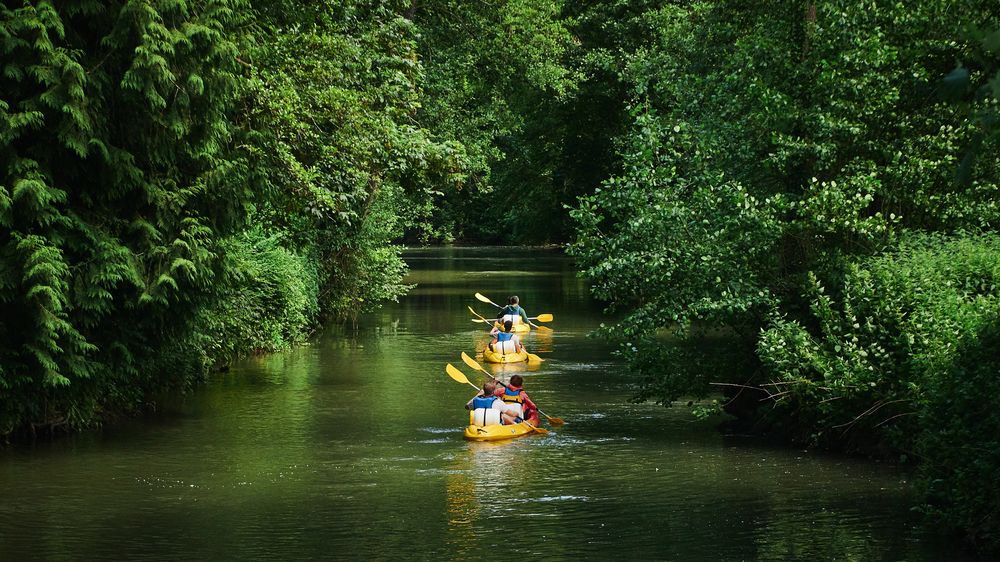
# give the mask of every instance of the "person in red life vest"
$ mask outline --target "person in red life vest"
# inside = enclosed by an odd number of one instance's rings
[[[503,401],[504,405],[504,412],[513,416],[516,416],[515,421],[527,421],[537,427],[539,423],[538,412],[538,408],[523,389],[523,378],[519,375],[513,375],[506,387],[499,387],[495,389],[495,395]]]
[[[521,352],[524,348],[520,341],[519,337],[512,331],[512,321],[508,320],[503,323],[502,332],[499,328],[495,328],[489,333],[495,337],[489,345],[490,350],[499,354],[509,354]]]
[[[506,412],[504,402],[495,395],[496,383],[492,381],[487,381],[479,393],[467,402],[466,409],[473,411],[473,424],[480,426],[517,423],[514,414]]]

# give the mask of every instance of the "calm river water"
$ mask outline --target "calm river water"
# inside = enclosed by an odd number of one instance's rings
[[[605,343],[586,337],[603,319],[567,257],[551,249],[417,249],[406,254],[416,288],[398,303],[359,320],[358,329],[333,329],[294,351],[246,360],[168,410],[125,426],[0,453],[0,559],[204,559],[407,558],[461,559],[607,557],[678,560],[956,560],[947,544],[922,534],[910,506],[908,475],[892,467],[807,451],[769,447],[749,437],[725,437],[709,422],[694,422],[686,409],[630,403],[631,383]],[[483,345],[484,331],[469,321],[468,304],[487,315],[493,308],[472,299],[477,290],[498,301],[515,292],[530,313],[553,312],[555,333],[527,335],[526,344],[548,360],[538,368],[508,366],[504,376],[523,371],[530,394],[546,412],[569,422],[549,434],[496,444],[465,443],[460,432],[468,417],[462,406],[474,391],[447,378],[443,365],[450,361],[478,381],[458,357]]]

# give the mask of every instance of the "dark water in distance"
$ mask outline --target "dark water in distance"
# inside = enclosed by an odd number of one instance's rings
[[[569,260],[558,251],[505,248],[440,248],[408,251],[414,289],[397,304],[360,319],[358,330],[332,328],[309,345],[288,352],[243,361],[168,412],[109,430],[0,452],[0,560],[63,559],[472,559],[523,557],[700,560],[955,560],[954,547],[921,532],[917,515],[911,513],[909,476],[897,469],[860,460],[767,446],[747,437],[724,437],[711,422],[695,422],[686,409],[630,403],[631,385],[606,343],[586,337],[603,319]],[[515,291],[530,314],[554,313],[553,335],[527,335],[526,344],[548,360],[539,367],[506,366],[502,373],[524,372],[527,390],[545,411],[569,422],[551,434],[492,444],[467,443],[460,432],[468,417],[462,406],[474,391],[447,378],[443,369],[448,360],[479,382],[458,356],[483,345],[483,331],[470,321],[467,304],[486,315],[492,308],[471,298],[477,290],[498,301]]]

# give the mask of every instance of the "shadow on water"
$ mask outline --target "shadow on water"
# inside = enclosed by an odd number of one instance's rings
[[[795,559],[918,560],[956,559],[954,553],[922,534],[911,511],[907,474],[867,462],[760,445],[752,439],[723,437],[710,422],[694,422],[685,410],[630,403],[634,387],[605,343],[586,336],[604,320],[570,260],[555,250],[440,248],[409,251],[406,256],[416,288],[400,302],[362,319],[358,329],[332,328],[306,347],[241,362],[181,403],[175,411],[109,431],[0,454],[0,559],[180,559],[417,558],[480,559],[487,553],[505,556],[625,556],[644,559],[711,560]],[[549,413],[569,421],[549,434],[494,444],[467,443],[460,435],[468,414],[461,408],[473,390],[446,377],[443,368],[450,361],[479,383],[482,379],[460,362],[459,353],[482,349],[486,336],[482,327],[469,321],[468,305],[489,317],[493,308],[471,298],[478,290],[498,302],[516,292],[530,314],[554,313],[553,333],[525,335],[525,343],[548,360],[540,366],[509,365],[492,368],[501,377],[523,374],[528,392]]]

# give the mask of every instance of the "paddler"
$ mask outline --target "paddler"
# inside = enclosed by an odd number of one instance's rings
[[[507,305],[500,310],[497,316],[498,321],[502,323],[509,319],[514,325],[521,323],[522,321],[530,325],[531,323],[525,310],[519,306],[519,297],[515,295],[509,297]]]
[[[502,330],[496,327],[489,333],[495,337],[489,345],[490,350],[498,354],[509,354],[518,353],[524,350],[519,338],[513,331],[513,322],[510,320],[505,320],[502,326]]]
[[[505,408],[504,403],[496,394],[496,383],[493,381],[486,381],[481,390],[477,395],[467,402],[466,409],[474,411],[474,424],[481,426],[516,423],[515,416],[504,411]]]
[[[537,427],[539,423],[538,412],[538,408],[523,389],[523,378],[519,375],[513,375],[507,385],[504,387],[495,388],[495,395],[503,401],[504,409],[504,413],[515,417],[515,422],[526,421]]]

